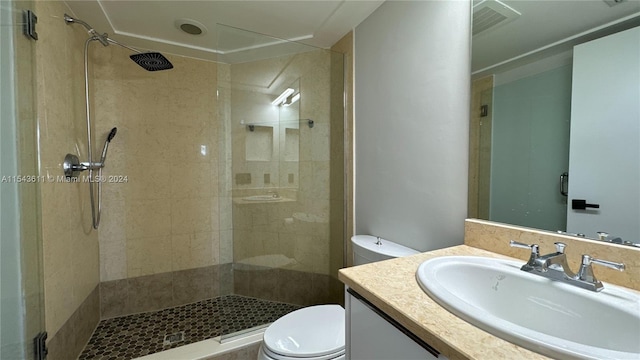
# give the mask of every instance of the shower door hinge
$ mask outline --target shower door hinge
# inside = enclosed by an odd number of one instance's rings
[[[34,339],[34,359],[37,360],[45,360],[47,356],[48,352],[47,345],[46,347],[47,332],[40,332]]]
[[[38,35],[36,31],[37,16],[30,10],[23,10],[23,17],[24,23],[23,28],[23,32],[26,36],[38,41]]]

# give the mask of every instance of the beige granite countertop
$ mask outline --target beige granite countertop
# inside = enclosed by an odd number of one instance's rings
[[[470,324],[454,315],[431,299],[418,285],[415,274],[420,264],[428,259],[444,256],[479,256],[518,260],[491,252],[464,245],[423,253],[407,257],[342,269],[339,272],[339,279],[406,328],[450,359],[489,359],[493,360],[506,359],[549,359],[544,356],[515,345],[490,334]]]

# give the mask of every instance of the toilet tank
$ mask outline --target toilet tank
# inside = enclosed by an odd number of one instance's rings
[[[388,240],[380,238],[380,244],[378,244],[378,238],[370,235],[356,235],[351,238],[353,251],[353,265],[360,265],[384,260],[418,254],[419,252],[413,249],[400,245]]]

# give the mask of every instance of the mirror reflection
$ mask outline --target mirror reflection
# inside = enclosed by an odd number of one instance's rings
[[[484,219],[547,230],[567,232],[618,243],[640,243],[640,234],[640,146],[640,111],[638,107],[640,75],[640,1],[610,3],[604,1],[550,2],[485,0],[474,2],[472,69],[473,81],[470,130],[469,216]]]
[[[282,193],[286,190],[295,190],[298,186],[298,169],[300,138],[300,105],[301,101],[300,80],[296,79],[292,82],[279,87],[275,93],[264,93],[239,90],[235,90],[238,112],[240,117],[237,135],[234,139],[238,150],[233,156],[237,158],[234,163],[239,168],[244,167],[247,173],[236,171],[236,184],[259,190],[260,194],[251,194],[241,197],[241,201],[256,202],[284,201],[293,197],[284,198]],[[260,178],[260,174],[262,178],[255,181],[250,180],[251,176]]]

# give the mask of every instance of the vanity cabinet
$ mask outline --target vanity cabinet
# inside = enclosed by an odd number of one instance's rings
[[[447,359],[442,355],[438,351],[411,333],[401,325],[361,296],[351,289],[347,288],[345,295],[346,319],[346,360],[386,360],[391,359],[398,360]]]

